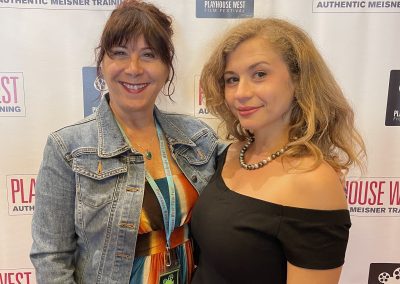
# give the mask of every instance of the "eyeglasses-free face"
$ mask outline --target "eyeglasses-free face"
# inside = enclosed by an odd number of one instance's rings
[[[152,113],[156,98],[168,79],[169,72],[169,68],[146,42],[142,34],[134,41],[128,42],[126,46],[115,46],[104,57],[101,68],[104,78],[108,86],[110,97],[110,105],[113,111],[117,116],[121,116],[135,112],[143,112],[143,114],[152,115]]]
[[[265,38],[259,37],[255,37],[246,40],[241,43],[227,56],[224,77],[225,99],[233,114],[239,119],[241,126],[254,132],[269,128],[276,129],[281,129],[280,126],[286,128],[289,124],[291,107],[294,97],[295,85],[291,78],[287,65],[279,53],[275,51]]]

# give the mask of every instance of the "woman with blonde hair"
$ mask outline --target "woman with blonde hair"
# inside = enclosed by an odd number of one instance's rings
[[[324,61],[307,34],[298,27],[283,20],[270,18],[248,20],[239,24],[228,33],[214,51],[202,71],[201,82],[208,109],[222,121],[226,128],[228,138],[234,140],[219,158],[217,171],[196,204],[192,215],[192,231],[200,250],[199,264],[192,283],[319,283],[323,284],[338,283],[344,259],[351,223],[344,190],[345,175],[354,164],[363,169],[364,143],[354,125],[354,113]]]

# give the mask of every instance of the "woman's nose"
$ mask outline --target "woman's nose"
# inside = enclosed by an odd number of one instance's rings
[[[133,55],[129,58],[129,62],[127,63],[126,72],[127,73],[133,76],[136,76],[142,74],[143,70],[143,68],[139,57],[135,55]]]
[[[238,99],[243,99],[247,98],[251,96],[251,86],[247,80],[245,79],[241,79],[237,84],[236,90],[235,93],[235,97]]]

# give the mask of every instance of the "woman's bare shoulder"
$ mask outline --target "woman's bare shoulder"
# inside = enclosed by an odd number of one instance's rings
[[[313,209],[327,210],[346,209],[347,207],[347,202],[344,189],[344,186],[341,181],[339,174],[326,162],[324,161],[315,168],[309,171],[302,172],[293,174],[292,185],[296,187],[296,191],[300,193],[298,202],[299,207],[303,207]],[[302,166],[312,166],[314,161],[310,158],[304,158],[302,162]]]

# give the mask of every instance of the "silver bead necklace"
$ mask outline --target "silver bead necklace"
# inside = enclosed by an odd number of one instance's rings
[[[239,162],[241,167],[247,170],[254,170],[259,169],[263,167],[275,159],[280,156],[288,149],[288,145],[285,146],[271,155],[264,159],[256,163],[250,164],[246,164],[244,160],[244,155],[245,153],[248,149],[251,143],[255,141],[254,137],[250,137],[246,143],[242,148],[240,151],[239,158]]]

